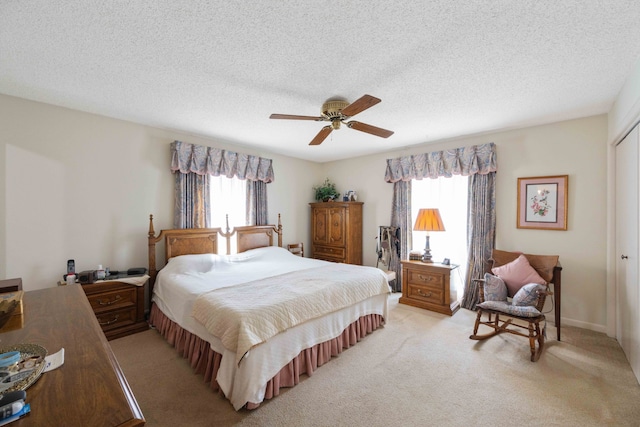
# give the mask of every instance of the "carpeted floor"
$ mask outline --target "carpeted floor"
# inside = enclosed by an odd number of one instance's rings
[[[397,303],[399,294],[394,294],[390,303],[389,323],[322,367],[311,377],[252,411],[235,411],[228,401],[213,391],[163,339],[154,329],[112,341],[111,345],[135,395],[149,426],[466,426],[470,425],[523,426],[640,426],[640,387],[618,343],[605,335],[577,328],[562,327],[562,343],[555,340],[555,329],[549,326],[547,347],[537,363],[529,362],[528,341],[523,338],[501,335],[482,342],[469,340],[476,313],[463,309],[451,317]]]

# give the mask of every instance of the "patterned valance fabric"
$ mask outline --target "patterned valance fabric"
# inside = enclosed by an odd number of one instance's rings
[[[454,175],[470,176],[476,174],[486,174],[497,171],[497,159],[495,143],[484,144],[441,151],[419,154],[387,160],[387,167],[385,175],[385,181],[391,183],[416,179],[447,177]]]
[[[171,145],[171,169],[174,173],[178,171],[184,174],[193,173],[200,175],[207,175],[233,177],[268,183],[273,182],[274,176],[271,159],[250,155],[237,153],[212,147],[196,145],[175,140]]]

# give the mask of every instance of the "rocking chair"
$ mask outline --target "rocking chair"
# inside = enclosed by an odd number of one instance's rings
[[[491,259],[487,260],[487,267],[484,279],[473,279],[478,283],[479,293],[479,300],[473,333],[469,338],[475,340],[483,340],[506,332],[529,339],[532,362],[538,361],[544,346],[546,324],[543,309],[547,295],[553,295],[549,287],[549,283],[559,283],[562,268],[558,262],[559,256],[535,255],[493,250]],[[493,330],[489,333],[478,335],[479,325],[485,325]],[[482,319],[483,315],[487,315],[487,320]],[[543,321],[543,328],[539,325]]]

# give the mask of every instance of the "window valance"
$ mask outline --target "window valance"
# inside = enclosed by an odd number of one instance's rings
[[[196,145],[175,140],[171,145],[171,168],[172,172],[189,173],[195,173],[199,175],[209,175],[218,176],[223,175],[230,178],[235,177],[268,183],[273,182],[274,176],[271,159],[224,150],[212,147]]]
[[[413,179],[448,177],[455,175],[469,176],[475,174],[486,174],[497,171],[497,159],[495,143],[484,144],[402,157],[393,159],[387,159],[387,167],[384,181],[392,183],[399,181],[409,181]]]

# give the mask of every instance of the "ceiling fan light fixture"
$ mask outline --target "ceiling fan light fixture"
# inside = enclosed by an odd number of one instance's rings
[[[329,119],[343,119],[346,117],[342,114],[342,110],[349,105],[348,101],[341,99],[330,99],[323,104],[321,114]]]
[[[342,121],[338,119],[334,119],[331,121],[331,125],[334,130],[339,130],[340,128],[341,122]]]

